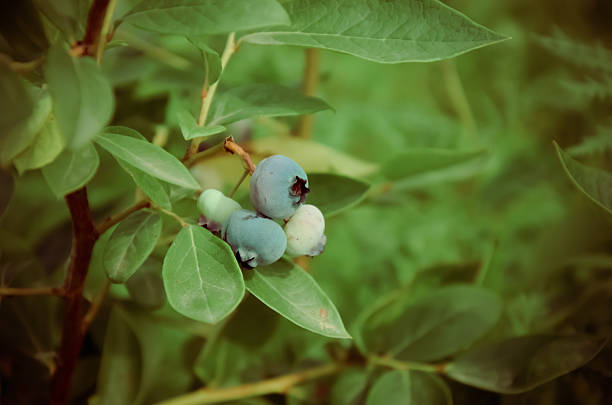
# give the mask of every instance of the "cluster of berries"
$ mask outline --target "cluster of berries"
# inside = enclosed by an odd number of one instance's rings
[[[274,155],[263,160],[258,164],[251,178],[250,187],[250,199],[257,212],[243,209],[237,202],[214,189],[205,190],[199,197],[198,207],[204,218],[203,224],[212,231],[221,231],[221,236],[231,247],[238,261],[245,267],[254,268],[259,265],[267,265],[275,262],[286,253],[291,256],[316,256],[323,251],[326,241],[324,233],[325,225],[323,215],[316,206],[303,203],[309,190],[307,177],[304,171],[296,162],[282,155]],[[279,224],[274,220],[284,220],[284,229]]]

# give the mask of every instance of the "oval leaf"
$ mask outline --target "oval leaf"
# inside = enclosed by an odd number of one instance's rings
[[[381,376],[373,385],[367,398],[366,405],[390,404],[423,405],[421,404],[434,405],[452,405],[452,399],[449,388],[443,380],[435,375],[419,371],[391,371]]]
[[[590,336],[568,336],[564,337],[539,335],[514,338],[498,343],[475,349],[458,357],[446,367],[445,374],[454,379],[465,384],[491,391],[503,393],[518,393],[527,391],[582,366],[591,360],[604,346],[606,339]]]
[[[364,181],[344,176],[327,173],[308,173],[309,188],[314,191],[308,194],[307,198],[307,202],[318,207],[326,217],[332,216],[361,202],[365,197],[370,185]]]
[[[106,245],[104,253],[104,267],[108,277],[113,283],[123,283],[132,276],[145,261],[154,249],[162,229],[162,222],[161,218],[157,213],[147,210],[141,210],[131,214],[120,222],[118,226],[113,232],[109,240]]]
[[[124,20],[141,28],[157,32],[174,34],[199,35],[227,33],[240,30],[249,30],[274,25],[289,24],[289,19],[285,10],[274,0],[144,0],[139,3],[125,16]]]
[[[245,281],[247,289],[260,300],[275,311],[297,325],[316,333],[333,338],[351,338],[346,331],[340,316],[335,306],[312,277],[301,268],[286,260],[282,259],[272,265],[249,270],[245,275]]]
[[[318,98],[306,96],[299,92],[282,86],[269,84],[250,84],[236,87],[216,97],[212,109],[212,119],[210,125],[226,124],[254,116],[269,116],[273,117],[286,116],[292,116],[304,114],[310,114],[331,108],[327,103]]]
[[[398,294],[382,305],[378,305],[359,321],[361,333],[359,343],[366,352],[390,355],[402,360],[415,361],[434,361],[453,354],[468,347],[480,338],[496,324],[501,314],[501,301],[496,295],[479,287],[458,285],[444,288],[429,294],[415,301],[404,294]]]
[[[235,309],[240,302],[244,294],[244,283],[240,269],[230,248],[227,244],[202,227],[191,225],[183,228],[179,233],[165,256],[162,273],[168,301],[176,311],[186,316],[203,322],[214,323],[222,319]]]
[[[62,45],[55,45],[50,49],[45,70],[45,76],[48,82],[49,91],[53,100],[53,110],[60,129],[68,141],[68,146],[73,149],[78,149],[82,147],[101,131],[111,118],[114,107],[114,100],[112,88],[93,58],[81,58],[71,57]]]
[[[99,156],[94,146],[90,143],[78,150],[65,150],[50,164],[42,168],[42,173],[49,186],[55,195],[59,198],[87,184],[94,177],[99,165]]]
[[[590,199],[609,213],[612,214],[612,174],[603,170],[587,166],[575,160],[564,151],[555,142],[555,147],[559,158],[566,173],[576,187]]]
[[[171,209],[172,207],[171,201],[164,183],[120,159],[117,159],[118,164],[131,176],[135,183],[151,200],[155,204],[166,209]]]
[[[50,117],[36,136],[33,143],[22,153],[15,157],[13,162],[15,166],[20,174],[28,170],[40,168],[52,162],[62,151],[65,145],[65,140],[59,130],[55,119]]]
[[[467,17],[436,0],[397,0],[381,1],[359,0],[295,0],[285,5],[292,22],[291,26],[277,28],[268,32],[259,32],[244,36],[242,40],[253,43],[268,45],[292,45],[333,50],[381,63],[420,62],[433,61],[453,57],[468,51],[504,40],[502,36],[472,21]]]
[[[114,156],[145,172],[146,174],[160,179],[169,183],[175,184],[190,189],[199,189],[199,185],[186,168],[177,158],[162,148],[143,140],[123,135],[111,133],[104,133],[96,138],[96,142]]]

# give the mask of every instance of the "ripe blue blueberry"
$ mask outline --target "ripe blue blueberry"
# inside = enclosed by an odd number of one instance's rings
[[[287,157],[280,155],[274,155],[263,160],[257,165],[250,182],[250,196],[252,204],[258,212],[270,218],[287,219],[293,215],[299,206],[303,204],[309,191],[308,186],[308,180],[305,172],[297,163]]]
[[[282,227],[271,219],[263,217],[252,211],[242,209],[234,212],[224,224],[222,232],[222,236],[230,245],[237,259],[242,265],[253,268],[259,265],[267,265],[273,263],[282,257],[285,251],[287,244],[287,240]]]
[[[326,242],[326,238],[324,234],[325,224],[324,218],[321,212],[315,205],[305,204],[298,208],[296,212],[285,225],[285,232],[287,239],[287,254],[291,256],[303,256],[301,255],[314,256],[319,255],[323,250]]]
[[[225,196],[222,192],[214,189],[206,189],[199,197],[197,203],[197,207],[204,217],[204,221],[202,222],[210,231],[219,231],[231,214],[241,208],[240,204],[230,198]]]

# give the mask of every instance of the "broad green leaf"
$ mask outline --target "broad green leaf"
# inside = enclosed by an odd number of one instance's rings
[[[290,24],[286,11],[274,0],[143,0],[132,9],[125,17],[125,21],[143,29],[162,33],[192,35],[201,35],[227,33],[242,30],[250,30],[275,25]]]
[[[143,171],[147,174],[169,183],[174,184],[190,189],[199,189],[199,185],[186,168],[177,158],[162,148],[158,146],[142,140],[123,135],[111,133],[105,133],[95,138],[96,142],[114,156]]]
[[[344,176],[327,173],[308,173],[309,188],[313,191],[307,195],[307,203],[317,206],[325,216],[331,216],[360,203],[365,197],[370,185],[363,181]]]
[[[2,111],[0,118],[0,139],[5,136],[7,131],[19,123],[25,120],[31,115],[34,108],[32,100],[29,95],[24,82],[22,78],[10,68],[8,64],[0,62],[0,93],[2,96],[0,99],[0,111]]]
[[[364,403],[364,394],[368,387],[368,383],[369,377],[368,372],[362,369],[350,369],[339,375],[332,388],[330,398],[330,405],[354,405]]]
[[[284,259],[282,259],[270,266],[260,267],[247,271],[245,275],[245,281],[247,289],[265,304],[295,324],[315,333],[334,338],[351,338],[344,326],[341,318],[333,303],[308,272]]]
[[[53,117],[50,117],[39,132],[31,145],[22,153],[15,157],[13,162],[15,166],[20,174],[28,170],[40,168],[45,166],[52,162],[62,151],[65,145],[65,140],[58,128],[57,123]]]
[[[296,0],[285,4],[292,23],[290,27],[279,27],[247,35],[240,40],[265,45],[292,45],[333,50],[381,63],[422,62],[434,61],[456,56],[465,52],[504,40],[502,36],[476,23],[457,11],[436,0],[391,0],[387,1],[357,0]]]
[[[160,308],[166,303],[165,295],[161,273],[162,265],[161,261],[150,256],[141,267],[125,282],[125,286],[132,300],[143,308],[153,310]]]
[[[133,213],[121,221],[118,226],[113,232],[105,248],[104,257],[104,267],[109,279],[115,283],[123,283],[132,276],[145,261],[154,249],[162,229],[162,222],[161,217],[157,213],[147,210],[142,210]]]
[[[600,169],[587,166],[575,160],[564,151],[555,142],[555,147],[559,158],[566,173],[576,187],[590,199],[609,213],[612,214],[612,174]]]
[[[408,291],[392,296],[385,304],[376,306],[360,319],[359,324],[361,332],[358,342],[365,352],[390,355],[402,360],[415,361],[434,361],[464,350],[479,339],[496,324],[501,315],[501,301],[495,294],[479,287],[464,285],[444,287],[416,300],[410,298]]]
[[[508,339],[502,342],[476,348],[458,357],[444,369],[446,375],[462,383],[490,391],[513,394],[527,391],[580,367],[589,362],[605,345],[606,338],[591,336],[558,336],[534,335]]]
[[[163,264],[163,279],[168,301],[175,310],[183,315],[203,322],[214,323],[224,318],[235,309],[240,302],[244,294],[244,283],[240,269],[229,246],[223,241],[200,226],[191,225],[182,228],[166,254]]]
[[[422,405],[420,404],[435,405],[452,405],[452,399],[450,391],[446,384],[442,379],[435,375],[419,371],[392,371],[384,374],[375,382],[370,391],[366,401],[366,405],[391,404]]]
[[[189,140],[200,137],[205,137],[217,134],[223,132],[227,130],[227,128],[221,125],[205,126],[202,127],[197,125],[195,118],[187,111],[183,110],[177,114],[177,119],[184,139]]]
[[[136,184],[151,200],[155,204],[166,209],[171,209],[172,205],[170,197],[168,193],[167,186],[162,182],[156,178],[149,175],[143,171],[129,164],[122,159],[116,158],[117,162],[132,178]]]
[[[34,0],[37,9],[53,24],[61,31],[69,42],[82,38],[85,31],[86,20],[90,4],[89,0],[55,0],[51,1],[45,0]]]
[[[0,170],[0,189],[3,190],[0,194],[0,217],[1,217],[8,205],[10,201],[14,191],[15,186],[13,177],[10,172],[4,170]]]
[[[95,174],[99,165],[99,156],[93,144],[89,143],[79,150],[65,150],[50,164],[42,168],[43,175],[49,186],[55,195],[60,198],[67,194],[80,188],[89,182]]]
[[[68,146],[73,149],[79,149],[95,137],[110,120],[114,110],[114,97],[112,89],[108,81],[93,58],[81,58],[71,57],[62,45],[57,44],[50,49],[45,67],[45,75],[53,101],[53,110],[59,126],[63,134],[68,140]]]
[[[148,141],[140,132],[131,128],[123,126],[109,126],[104,129],[103,133],[107,133],[116,134],[128,136],[139,140]]]
[[[51,97],[47,91],[33,86],[28,87],[29,96],[34,104],[32,113],[9,128],[3,129],[1,137],[3,137],[0,152],[0,160],[2,164],[6,165],[14,158],[25,150],[34,140],[37,134],[41,131],[51,112]],[[5,111],[11,111],[10,109]]]
[[[303,95],[298,91],[277,85],[267,84],[249,84],[234,88],[218,95],[213,103],[211,114],[212,118],[210,125],[226,124],[255,116],[268,116],[272,117],[301,115],[302,114],[310,114],[331,108],[327,103],[320,99]]]

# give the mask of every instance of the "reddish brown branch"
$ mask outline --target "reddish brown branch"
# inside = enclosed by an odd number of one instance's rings
[[[83,39],[77,46],[82,47],[82,55],[96,56],[97,48],[103,28],[108,6],[111,0],[94,0],[89,10],[85,35]]]
[[[22,296],[45,295],[55,295],[60,296],[64,295],[64,289],[61,287],[44,287],[22,288],[0,287],[0,296]]]
[[[65,298],[67,302],[67,308],[64,321],[61,345],[58,355],[57,369],[52,378],[51,395],[51,404],[59,405],[66,403],[72,378],[85,333],[81,326],[83,321],[82,307],[82,294],[94,245],[98,236],[92,220],[91,213],[88,201],[86,188],[82,188],[65,196],[71,216],[73,225],[73,242],[70,261],[64,284]]]
[[[251,174],[255,171],[255,166],[252,161],[249,154],[239,145],[234,141],[233,137],[230,136],[225,139],[224,145],[224,149],[232,154],[236,154],[241,157],[246,164],[249,172]]]

